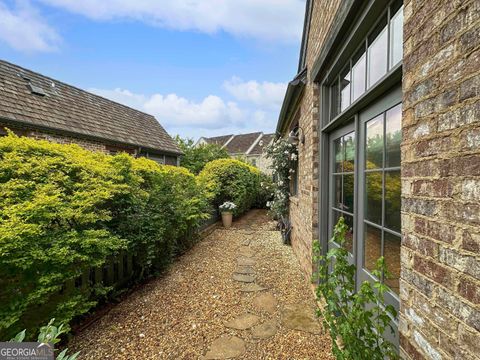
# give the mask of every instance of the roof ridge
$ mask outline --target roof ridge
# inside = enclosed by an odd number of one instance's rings
[[[81,91],[90,95],[107,101],[113,103],[117,104],[121,106],[137,112],[146,115],[150,116],[156,119],[154,115],[148,113],[118,102],[107,98],[105,96],[99,95],[81,88],[77,86],[66,83],[60,80],[55,79],[47,75],[42,74],[36,71],[28,69],[24,67],[10,62],[2,59],[0,59],[0,63],[3,63],[10,66],[14,68],[20,68],[21,70],[29,72],[41,77],[74,89]]]

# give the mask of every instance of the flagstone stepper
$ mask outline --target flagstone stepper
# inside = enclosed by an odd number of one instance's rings
[[[226,327],[235,329],[240,330],[244,330],[248,329],[252,327],[258,323],[260,319],[259,317],[253,314],[249,313],[245,313],[245,314],[240,315],[233,319],[225,323]]]
[[[255,277],[251,275],[241,274],[234,273],[232,276],[232,279],[239,282],[248,283],[252,283],[255,281]]]

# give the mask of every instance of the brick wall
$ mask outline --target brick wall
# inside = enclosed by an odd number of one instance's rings
[[[302,100],[299,106],[299,125],[303,128],[305,135],[305,145],[299,144],[299,168],[298,195],[291,198],[290,215],[293,227],[291,237],[292,247],[307,277],[310,278],[312,274],[312,246],[313,240],[318,239],[318,167],[319,157],[318,152],[319,136],[318,132],[319,102],[319,86],[313,82],[310,76],[310,72],[326,38],[328,32],[339,4],[340,0],[314,1],[312,12],[306,59],[307,73],[307,82]]]
[[[404,98],[402,160],[402,224],[403,240],[401,254],[402,267],[401,280],[401,306],[400,323],[402,356],[411,359],[425,358],[434,359],[478,359],[480,354],[480,115],[480,2],[476,0],[425,1],[407,0],[405,6],[403,81]]]

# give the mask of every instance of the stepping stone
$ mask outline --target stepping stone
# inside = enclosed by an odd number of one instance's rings
[[[244,241],[243,239],[242,245],[245,246],[249,246],[251,242],[251,239],[245,239]]]
[[[237,258],[237,264],[240,266],[252,266],[256,263],[254,259],[247,257],[241,257]]]
[[[245,292],[256,292],[265,290],[268,288],[259,285],[257,284],[251,283],[244,286],[244,287],[240,289],[240,291]]]
[[[235,273],[240,274],[245,274],[250,275],[255,274],[255,270],[252,267],[248,266],[240,266],[235,269]]]
[[[263,294],[258,294],[255,298],[253,302],[253,304],[256,308],[260,310],[265,311],[271,314],[275,312],[277,304],[277,302],[274,296],[270,293],[261,293]]]
[[[251,248],[245,246],[241,246],[243,247],[239,248],[238,253],[239,254],[246,257],[253,257],[255,253],[254,252]]]
[[[253,314],[247,313],[240,315],[224,324],[226,327],[235,329],[240,330],[245,330],[250,328],[257,324],[260,319],[259,317]]]
[[[255,277],[251,275],[241,274],[234,273],[232,277],[232,279],[239,282],[250,283],[254,282],[255,281]]]
[[[216,359],[227,359],[234,358],[240,356],[244,354],[246,350],[244,341],[238,337],[232,336],[222,336],[217,339],[211,344],[210,349],[207,353],[204,358],[205,360]]]
[[[274,320],[270,320],[263,323],[252,328],[251,333],[252,331],[252,337],[255,339],[265,339],[275,335],[277,332],[277,324]]]
[[[284,307],[282,314],[282,321],[284,326],[290,329],[308,332],[314,334],[321,334],[320,326],[317,319],[314,314],[313,310],[310,306],[302,304],[297,304]]]

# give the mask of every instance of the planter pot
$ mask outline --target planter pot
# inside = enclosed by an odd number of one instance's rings
[[[222,217],[223,226],[226,228],[230,228],[232,223],[232,213],[230,212],[223,212],[221,213]]]

